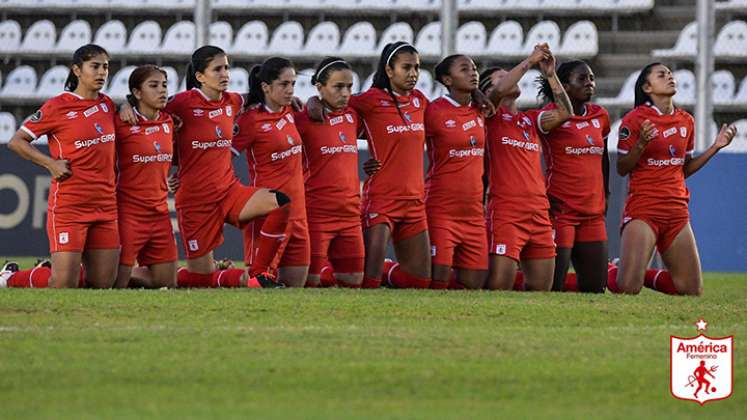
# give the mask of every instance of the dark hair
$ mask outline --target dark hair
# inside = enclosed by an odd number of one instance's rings
[[[444,77],[450,75],[450,69],[453,63],[459,58],[467,56],[460,54],[455,54],[446,57],[434,67],[434,75],[435,79],[443,85],[448,88],[444,81]]]
[[[351,71],[353,67],[341,58],[337,57],[327,57],[321,61],[317,67],[315,74],[311,77],[311,84],[314,85],[318,82],[324,85],[333,71],[346,69]]]
[[[126,98],[129,104],[134,108],[138,106],[138,101],[134,94],[135,89],[142,90],[142,85],[153,73],[161,73],[167,80],[168,78],[166,71],[152,64],[145,64],[137,67],[130,75],[128,81],[129,93]]]
[[[500,67],[492,67],[483,71],[480,75],[480,83],[478,87],[485,94],[489,88],[492,87],[491,75],[497,71],[504,70]]]
[[[399,107],[398,102],[394,95],[389,78],[386,71],[386,66],[395,63],[397,56],[403,53],[419,54],[413,46],[406,42],[402,41],[387,44],[383,49],[374,74],[372,82],[372,87],[386,90],[389,94],[402,120],[407,123]]]
[[[195,72],[204,72],[207,68],[209,64],[215,57],[226,54],[221,48],[210,45],[206,45],[195,50],[192,55],[186,71],[186,89],[188,90],[197,87],[197,88],[201,87],[201,83],[196,79]]]
[[[94,57],[103,54],[108,58],[110,57],[107,51],[101,46],[94,44],[87,44],[75,50],[72,60],[72,65],[82,66],[84,62],[91,60]],[[73,71],[72,66],[64,86],[65,90],[69,91],[73,91],[77,88],[79,80]]]
[[[251,69],[248,80],[249,88],[247,105],[252,105],[260,103],[264,103],[265,99],[261,84],[263,82],[269,84],[278,79],[283,70],[294,67],[290,60],[280,57],[270,57],[264,61],[261,65],[256,65]]]
[[[636,81],[634,90],[635,94],[635,98],[634,105],[636,107],[644,104],[651,101],[650,95],[646,94],[643,90],[643,86],[647,81],[647,79],[651,72],[653,68],[658,65],[662,65],[664,64],[659,62],[655,62],[647,65],[642,69]]]
[[[583,65],[588,66],[586,62],[582,60],[572,60],[561,64],[556,70],[556,74],[561,84],[569,83],[570,79],[570,74],[577,68]],[[539,76],[536,81],[540,84],[539,94],[543,99],[544,101],[551,102],[555,101],[554,95],[552,89],[548,80],[542,76]]]

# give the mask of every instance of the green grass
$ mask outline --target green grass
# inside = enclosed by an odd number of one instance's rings
[[[313,290],[202,290],[184,291],[0,290],[0,418],[324,418],[665,418],[744,418],[747,414],[747,360],[744,349],[747,328],[747,275],[708,274],[702,298],[671,297],[645,290],[640,296],[466,292]],[[694,323],[700,316],[709,321],[710,336],[735,335],[734,395],[729,399],[700,406],[669,396],[669,335],[694,336]]]

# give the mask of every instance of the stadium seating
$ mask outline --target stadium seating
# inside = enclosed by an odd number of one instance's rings
[[[519,81],[519,86],[521,93],[517,101],[517,103],[520,107],[535,106],[539,104],[538,93],[538,87],[537,80],[541,75],[540,71],[535,69],[529,69]]]
[[[103,24],[97,31],[94,39],[94,43],[103,47],[111,54],[116,54],[122,52],[126,49],[127,31],[124,24],[118,20],[112,20]]]
[[[681,31],[673,48],[669,49],[657,49],[651,52],[654,57],[678,58],[685,58],[694,57],[697,52],[697,22],[691,22]]]
[[[189,21],[180,21],[171,26],[167,31],[164,37],[163,44],[160,49],[160,53],[168,54],[189,55],[196,49],[195,38],[195,26],[193,22]]]
[[[607,106],[631,106],[634,102],[634,87],[640,71],[633,71],[625,80],[617,96],[609,98],[601,97],[597,101],[600,105]]]
[[[382,51],[386,44],[401,41],[412,43],[414,42],[414,33],[412,28],[409,24],[402,22],[397,22],[386,28],[380,37],[378,45],[374,53]]]
[[[747,58],[747,22],[743,21],[733,21],[728,23],[722,28],[717,37],[714,48],[714,54],[718,57],[738,57]]]
[[[458,30],[456,36],[456,51],[462,54],[475,55],[484,54],[487,38],[487,33],[485,27],[481,22],[474,21],[463,24]]]
[[[718,10],[729,11],[747,11],[747,0],[727,0],[725,1],[717,2],[714,7]]]
[[[29,98],[34,96],[37,84],[37,73],[31,66],[23,65],[15,68],[5,79],[5,84],[0,92],[0,98]]]
[[[220,47],[225,51],[230,51],[232,46],[233,38],[233,29],[229,23],[224,21],[218,21],[210,24],[209,30],[210,44]]]
[[[717,105],[731,104],[733,101],[735,90],[735,79],[732,73],[727,70],[720,70],[713,73],[711,76],[712,91],[713,103]]]
[[[70,70],[67,66],[57,65],[46,71],[42,76],[35,94],[36,97],[43,98],[49,98],[57,95],[63,92],[66,79],[70,72]]]
[[[300,71],[297,76],[294,92],[294,95],[298,97],[305,102],[309,97],[314,96],[319,94],[315,86],[311,84],[311,78],[315,71],[314,69],[309,68]]]
[[[360,91],[358,92],[363,92],[369,89],[372,85],[373,77],[375,73],[370,73],[367,77],[363,82],[360,87]]]
[[[339,49],[339,54],[347,56],[372,56],[376,55],[376,31],[373,25],[369,22],[364,21],[355,23],[346,31]],[[409,32],[412,33],[411,27]]]
[[[737,131],[736,135],[729,146],[723,149],[722,148],[722,152],[733,153],[747,153],[747,119],[741,119],[734,122],[735,126],[736,124]],[[715,139],[715,135],[710,137]],[[713,140],[709,139],[709,144]]]
[[[692,71],[685,69],[675,71],[673,75],[675,80],[677,81],[677,92],[673,98],[676,104],[687,106],[695,104],[696,92],[696,80]]]
[[[287,55],[298,55],[302,49],[304,40],[304,34],[302,25],[295,21],[287,21],[278,26],[272,35],[267,50],[270,54]]]
[[[13,52],[17,51],[21,44],[21,31],[20,24],[14,20],[5,20],[0,23],[0,53]]]
[[[338,49],[340,42],[340,31],[338,26],[333,22],[328,21],[326,22],[321,22],[309,31],[303,51],[303,54],[324,56],[330,54]]]
[[[135,68],[135,66],[126,66],[119,70],[112,78],[106,93],[116,101],[120,101],[124,99],[129,92],[129,87],[128,83],[130,75]]]
[[[440,22],[432,22],[427,24],[421,29],[416,38],[415,47],[422,56],[439,56],[441,51],[441,26]]]
[[[248,72],[246,69],[239,67],[232,67],[230,71],[229,91],[244,93],[248,92],[249,88],[248,77]]]
[[[596,26],[590,21],[579,21],[570,26],[565,32],[561,46],[557,55],[566,56],[570,56],[578,58],[587,58],[596,56],[598,52],[598,36]]]
[[[743,78],[743,79],[735,96],[734,95],[733,104],[737,105],[741,105],[743,106],[747,105],[747,76]]]
[[[75,20],[70,23],[62,30],[59,41],[57,42],[56,49],[59,52],[71,53],[73,52],[82,45],[91,43],[92,37],[92,32],[90,24],[84,20]]]
[[[521,54],[523,46],[523,30],[521,24],[512,20],[508,20],[498,25],[492,32],[486,48],[486,54],[496,56],[515,56]]]
[[[541,21],[531,28],[526,37],[523,49],[523,54],[527,55],[533,51],[535,44],[542,43],[547,43],[552,51],[557,51],[560,44],[560,30],[558,24],[553,21]]]
[[[161,43],[162,33],[161,27],[157,22],[150,20],[139,23],[131,32],[129,40],[126,50],[129,52],[144,54],[154,54],[159,52]]]
[[[17,130],[15,117],[11,113],[5,112],[0,112],[0,143],[7,143],[13,135]]]
[[[430,99],[433,92],[433,82],[434,84],[433,78],[430,72],[426,70],[421,69],[416,88],[422,92],[427,97]]]
[[[54,49],[56,38],[56,29],[53,23],[49,20],[40,20],[32,24],[26,32],[22,43],[19,49],[20,51],[38,53],[52,52]]]
[[[264,51],[267,47],[269,36],[268,28],[264,22],[257,20],[253,20],[243,25],[238,32],[231,48],[229,51],[234,54],[250,54],[256,51]]]

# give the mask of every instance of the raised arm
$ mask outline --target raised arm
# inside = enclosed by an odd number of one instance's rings
[[[538,44],[527,58],[507,72],[507,74],[499,79],[494,79],[493,86],[487,92],[490,100],[495,104],[499,102],[501,98],[509,94],[528,70],[550,56],[549,47],[545,44]]]
[[[684,168],[685,177],[687,178],[699,170],[719,151],[730,144],[735,136],[737,131],[736,126],[733,124],[729,125],[723,124],[713,144],[702,154],[694,158],[690,155],[686,156]]]
[[[556,108],[554,109],[542,112],[540,119],[540,129],[543,133],[547,133],[563,124],[567,120],[574,115],[571,102],[556,74],[556,61],[554,56],[548,51],[549,57],[547,57],[540,62],[540,69],[545,77],[548,81],[553,93],[555,100]]]

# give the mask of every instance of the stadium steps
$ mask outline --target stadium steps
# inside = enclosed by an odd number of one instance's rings
[[[653,60],[649,53],[639,54],[628,53],[624,54],[602,53],[597,56],[594,65],[594,69],[595,73],[603,75],[606,77],[622,77],[623,79],[632,72],[640,69]],[[618,89],[623,84],[621,83]]]
[[[673,30],[671,31],[628,31],[606,32],[599,32],[599,38],[600,52],[604,53],[625,54],[630,54],[639,53],[644,49],[650,50],[655,49],[671,48],[675,43],[680,32],[679,30]]]

